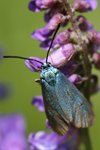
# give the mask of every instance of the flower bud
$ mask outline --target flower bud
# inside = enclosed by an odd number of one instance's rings
[[[37,57],[29,57],[34,60],[27,60],[25,61],[25,65],[33,72],[37,72],[41,70],[41,63],[34,61],[37,60],[41,62],[42,62],[42,59]]]
[[[92,30],[88,32],[88,38],[90,41],[91,42],[99,46],[100,46],[100,32],[94,31],[96,30]]]
[[[67,29],[66,31],[60,33],[56,36],[52,45],[52,49],[59,48],[59,47],[64,45],[68,43],[70,39],[70,33]],[[40,46],[44,49],[47,50],[49,49],[50,44],[52,40],[51,38],[49,39],[44,40],[46,41],[41,42]]]
[[[57,28],[58,24],[63,23],[64,23],[65,19],[66,21],[66,16],[64,16],[64,15],[60,13],[56,13],[50,20],[48,24],[46,25],[49,30],[55,30]]]
[[[69,61],[63,66],[59,66],[61,67],[59,68],[62,73],[66,75],[67,78],[73,74],[74,73],[75,73],[79,66],[79,63],[73,59]]]
[[[33,1],[30,1],[29,6],[28,6],[30,11],[37,12],[41,11],[39,10],[41,9],[37,7],[36,4],[35,0],[31,0]]]
[[[91,23],[84,17],[83,16],[79,16],[77,17],[78,25],[81,31],[87,31],[92,29],[93,27]]]
[[[96,9],[97,5],[97,0],[74,0],[74,6],[73,6],[75,10],[79,12],[83,12],[90,11]]]
[[[68,43],[70,39],[70,33],[67,29],[66,31],[64,31],[58,34],[55,39],[54,42],[53,46],[54,45],[53,47],[55,48],[55,47],[63,45]]]
[[[32,33],[31,37],[38,40],[43,42],[44,41],[50,36],[51,36],[54,31],[54,30],[49,29],[45,26],[44,28],[38,29]]]
[[[48,58],[48,62],[49,62],[54,66],[58,68],[65,65],[68,61],[72,59],[72,57],[74,57],[76,53],[76,50],[75,50],[73,45],[71,44],[67,44],[63,46],[57,50],[52,52],[49,56]],[[45,63],[45,60],[44,61]]]
[[[93,61],[94,63],[96,68],[100,69],[100,53],[94,53],[92,59],[93,57]]]
[[[0,101],[3,100],[7,99],[10,95],[11,93],[11,87],[7,84],[1,82],[0,85]]]
[[[36,6],[40,8],[41,10],[44,9],[50,8],[59,0],[36,0]]]
[[[64,22],[66,19],[67,18],[63,15],[59,13],[58,13],[52,17],[48,23],[44,28],[38,29],[32,33],[32,38],[34,38],[40,41],[46,41],[44,40],[48,39],[48,37],[52,35],[52,34],[56,29],[59,24]]]
[[[80,75],[76,74],[72,74],[71,77],[70,75],[68,79],[74,84],[77,85],[77,84],[81,84],[83,81],[82,77]]]
[[[39,111],[44,112],[44,108],[43,97],[41,96],[38,96],[34,97],[34,98],[32,102],[32,106],[33,104]]]

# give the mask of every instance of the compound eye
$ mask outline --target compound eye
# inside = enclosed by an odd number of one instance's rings
[[[47,64],[47,67],[50,67],[51,65],[51,63],[49,61]]]
[[[42,68],[44,69],[48,69],[51,65],[52,64],[48,62],[48,63],[43,64]]]

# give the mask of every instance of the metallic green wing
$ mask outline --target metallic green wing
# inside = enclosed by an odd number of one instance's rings
[[[84,128],[92,125],[93,121],[93,112],[91,107],[92,107],[91,105],[86,99],[80,91],[67,79],[65,75],[64,76],[61,72],[57,74],[56,78],[56,82],[55,89],[57,98],[59,102],[59,104],[64,110],[64,111],[66,114],[70,123],[76,127],[80,128],[80,127]],[[66,105],[66,109],[65,109],[64,105]],[[60,88],[61,86],[62,90],[60,90]]]
[[[56,95],[55,89],[54,85],[53,87],[49,85],[46,81],[42,81],[42,90],[44,102],[45,109],[46,115],[48,119],[50,125],[53,129],[53,130],[59,134],[63,135],[67,132],[68,128],[68,124],[69,120],[68,121],[67,116],[60,105]]]

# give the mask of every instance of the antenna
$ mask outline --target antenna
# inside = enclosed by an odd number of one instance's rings
[[[48,58],[52,45],[56,35],[58,30],[59,30],[60,26],[60,23],[59,23],[53,35],[53,37],[48,50],[47,52],[46,59],[46,64],[48,62]]]
[[[43,62],[39,61],[35,59],[25,57],[21,56],[17,56],[11,55],[13,56],[9,55],[4,55],[6,56],[2,56],[2,58],[7,59],[9,58],[14,59],[14,58],[17,59],[30,60],[32,60],[42,64],[43,66]],[[53,35],[53,37],[48,50],[47,52],[46,59],[46,64],[48,62],[48,58],[52,45],[58,30],[59,30],[60,26],[60,23],[59,23]]]
[[[32,60],[42,64],[43,66],[43,62],[41,62],[37,60],[30,58],[19,56],[13,56],[7,55],[2,57],[6,59],[11,58],[12,59],[13,58],[26,60]]]

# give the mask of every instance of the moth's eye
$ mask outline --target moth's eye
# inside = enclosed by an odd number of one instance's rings
[[[50,64],[48,64],[47,67],[50,67]]]
[[[47,65],[47,67],[50,67],[51,65],[52,64],[48,62]]]
[[[51,65],[49,62],[48,63],[44,63],[42,67],[44,69],[48,69]]]

